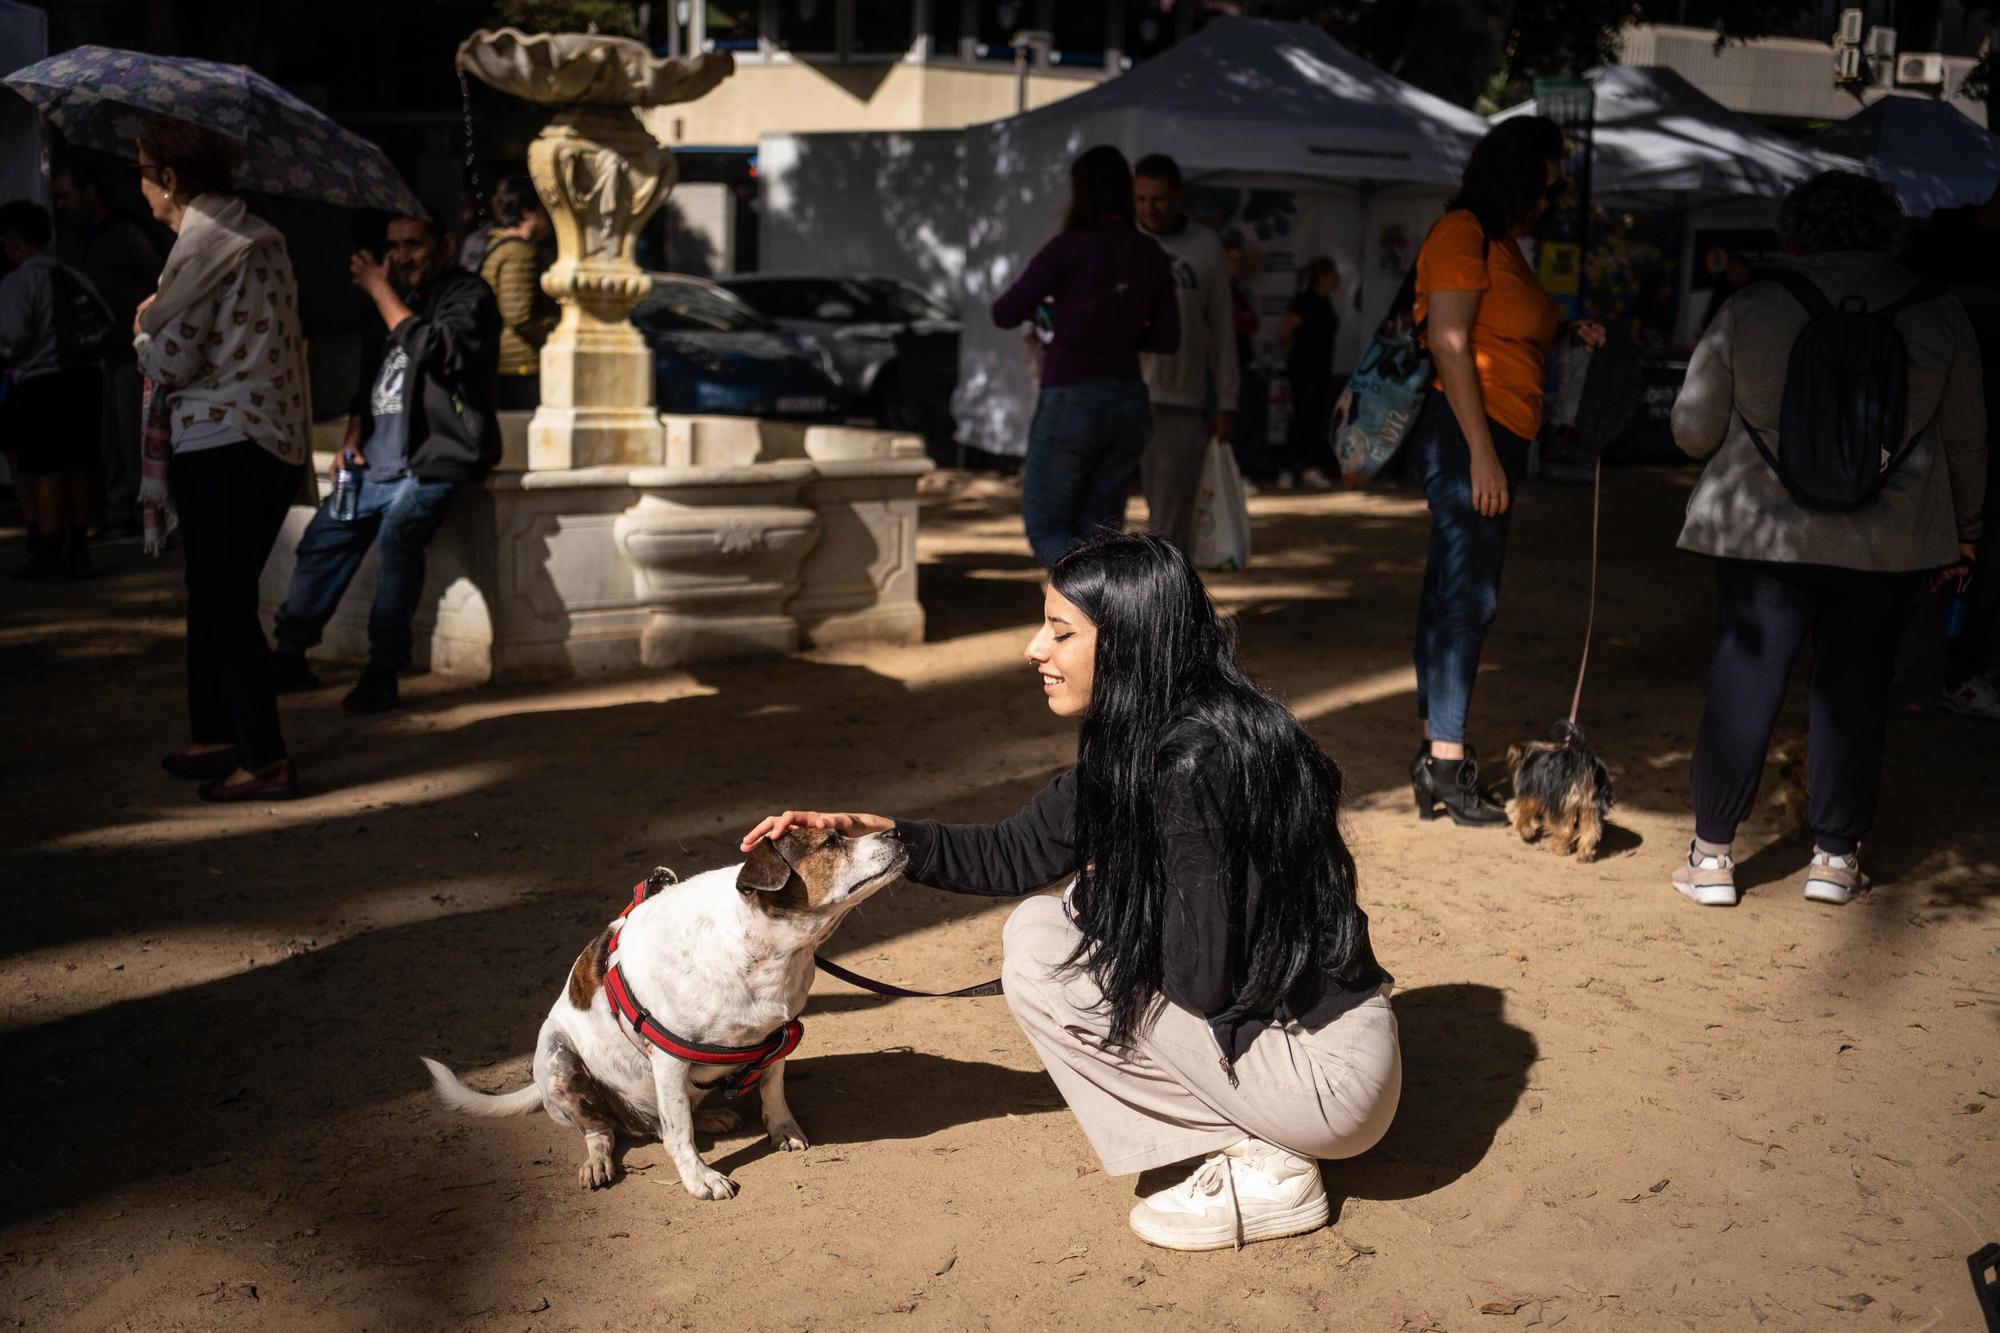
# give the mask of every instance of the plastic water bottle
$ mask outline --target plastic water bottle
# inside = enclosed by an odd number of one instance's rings
[[[342,453],[341,466],[336,470],[330,503],[331,517],[343,522],[353,520],[357,515],[361,478],[356,456],[352,450],[347,450]]]
[[[1963,635],[1968,611],[1969,591],[1960,591],[1954,597],[1948,606],[1944,622],[1943,637],[1948,641],[1956,641]]]

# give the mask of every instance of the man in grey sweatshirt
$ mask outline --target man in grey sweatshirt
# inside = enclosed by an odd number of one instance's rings
[[[1176,352],[1141,355],[1141,367],[1153,411],[1152,433],[1141,463],[1141,479],[1149,510],[1151,529],[1191,555],[1195,513],[1206,447],[1211,437],[1227,445],[1232,440],[1240,374],[1233,325],[1233,309],[1223,243],[1213,231],[1180,212],[1182,178],[1177,163],[1163,153],[1142,157],[1134,167],[1134,211],[1139,227],[1164,249],[1173,267],[1182,332]]]

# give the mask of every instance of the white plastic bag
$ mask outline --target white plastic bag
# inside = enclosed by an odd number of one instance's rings
[[[1251,554],[1251,534],[1245,492],[1230,445],[1211,439],[1206,452],[1195,513],[1192,561],[1200,570],[1235,571],[1247,568]]]

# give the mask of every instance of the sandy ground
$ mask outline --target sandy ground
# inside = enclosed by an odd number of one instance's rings
[[[105,576],[77,587],[0,583],[0,679],[8,725],[0,946],[0,1325],[85,1329],[776,1328],[1036,1329],[1975,1328],[1965,1256],[2000,1230],[2000,848],[1992,735],[1937,711],[1936,609],[1906,639],[1870,898],[1841,911],[1800,898],[1805,849],[1768,810],[1743,832],[1745,903],[1733,912],[1694,908],[1665,883],[1687,825],[1685,769],[1707,652],[1708,570],[1671,550],[1687,476],[1624,471],[1607,486],[1605,585],[1585,718],[1617,776],[1617,830],[1601,862],[1568,863],[1500,834],[1416,823],[1403,777],[1414,734],[1407,647],[1426,519],[1411,495],[1269,496],[1253,501],[1260,555],[1250,575],[1216,577],[1252,669],[1286,697],[1348,771],[1351,828],[1378,954],[1396,975],[1407,1072],[1401,1115],[1378,1150],[1326,1169],[1337,1221],[1321,1233],[1235,1252],[1183,1257],[1143,1247],[1123,1226],[1136,1182],[1105,1178],[999,1000],[885,1002],[823,980],[791,1076],[793,1104],[815,1147],[774,1154],[751,1126],[700,1145],[743,1189],[723,1204],[690,1199],[655,1144],[631,1145],[614,1189],[579,1190],[580,1140],[541,1117],[475,1123],[434,1106],[415,1057],[437,1055],[489,1090],[515,1086],[572,957],[655,862],[688,872],[726,863],[751,820],[788,804],[978,819],[1008,814],[1074,751],[1018,658],[1039,601],[1004,483],[945,479],[928,503],[922,547],[929,642],[528,689],[411,679],[400,714],[355,721],[336,709],[351,670],[284,709],[309,792],[293,804],[209,810],[154,763],[182,738],[179,567],[114,552]],[[1566,707],[1581,622],[1588,493],[1549,486],[1528,493],[1475,716],[1487,753],[1542,730]],[[960,985],[994,975],[1005,906],[899,885],[860,910],[834,942],[849,965],[914,986]]]

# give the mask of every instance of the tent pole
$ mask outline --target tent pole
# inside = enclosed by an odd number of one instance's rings
[[[1678,287],[1681,301],[1676,318],[1677,329],[1686,327],[1688,311],[1691,307],[1695,257],[1695,234],[1694,221],[1686,192],[1676,192],[1675,199],[1683,220]]]

